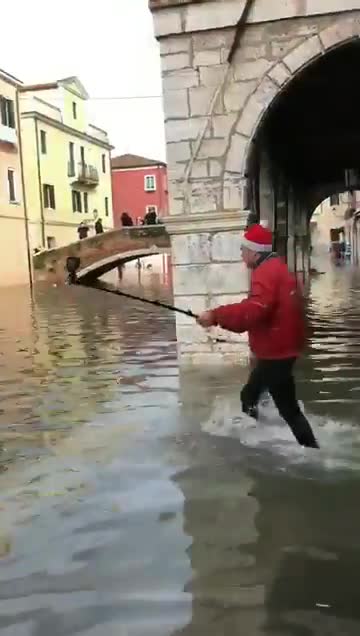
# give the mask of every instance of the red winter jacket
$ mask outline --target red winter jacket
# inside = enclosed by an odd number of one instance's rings
[[[239,333],[248,331],[250,348],[255,355],[257,359],[281,359],[298,357],[304,347],[306,334],[302,295],[298,288],[295,276],[289,272],[287,265],[278,257],[272,254],[268,256],[253,270],[248,298],[239,303],[219,307],[213,310],[214,325],[218,325],[227,330]]]

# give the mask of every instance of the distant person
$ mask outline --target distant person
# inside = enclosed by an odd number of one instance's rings
[[[340,241],[339,246],[339,250],[340,258],[343,260],[345,260],[346,248],[346,243],[344,238]]]
[[[123,277],[123,272],[125,268],[125,263],[121,263],[117,268],[118,272],[118,275],[119,281],[122,281]]]
[[[123,212],[121,216],[121,220],[123,227],[131,227],[134,225],[133,220],[129,214],[125,212]]]
[[[257,215],[255,212],[251,211],[250,212],[248,216],[246,225],[246,229],[248,229],[252,226],[258,223]]]
[[[154,210],[147,212],[144,218],[144,225],[153,225],[157,224],[157,215],[155,210]]]
[[[78,227],[77,230],[79,237],[80,241],[81,239],[85,239],[88,237],[89,231],[89,227],[86,223],[85,221],[82,221]]]
[[[98,218],[95,223],[95,232],[97,235],[100,234],[104,233],[104,227],[103,229],[102,219],[100,218]]]

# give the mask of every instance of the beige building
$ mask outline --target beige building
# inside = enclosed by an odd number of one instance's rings
[[[354,197],[352,193],[348,192],[343,193],[336,194],[324,200],[315,210],[311,219],[311,228],[312,244],[315,251],[320,252],[328,251],[330,246],[330,230],[344,228],[346,240],[350,242],[350,224],[346,221],[345,216],[346,211],[354,204]]]
[[[78,240],[77,228],[82,221],[89,225],[91,235],[96,218],[101,218],[105,229],[113,228],[113,223],[110,154],[111,146],[106,132],[89,123],[87,108],[88,94],[79,80],[75,76],[47,84],[21,87],[19,99],[21,115],[21,130],[24,162],[24,178],[29,214],[29,230],[31,249],[48,249],[61,246]]]
[[[27,238],[26,215],[26,207],[22,183],[21,154],[21,143],[18,124],[18,107],[17,92],[20,82],[4,71],[0,71],[0,225],[0,286],[24,285],[30,282],[29,255]]]

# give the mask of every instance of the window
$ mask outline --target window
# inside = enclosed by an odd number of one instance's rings
[[[150,205],[146,207],[146,213],[153,213],[157,214],[157,206]]]
[[[331,206],[335,206],[340,204],[340,198],[339,194],[334,194],[330,196],[330,204]]]
[[[102,154],[102,171],[105,175],[106,171],[106,155],[104,154]]]
[[[76,119],[77,119],[77,106],[76,102],[73,102],[72,105],[73,118]]]
[[[12,128],[15,128],[15,118],[14,101],[6,98],[0,95],[1,123],[5,126]]]
[[[109,217],[109,198],[107,197],[105,197],[105,216]]]
[[[85,165],[85,148],[81,146],[80,149],[80,154],[81,164],[84,165]]]
[[[73,189],[72,194],[72,202],[73,212],[82,212],[82,207],[81,192]]]
[[[40,139],[41,153],[43,154],[47,154],[47,139],[46,132],[43,130],[41,130],[40,133]]]
[[[88,214],[88,193],[86,192],[85,191],[83,196],[84,202],[84,213]]]
[[[53,185],[45,184],[43,184],[43,193],[44,207],[47,209],[55,209],[55,190]]]
[[[70,162],[74,163],[75,159],[74,152],[74,144],[73,142],[69,142],[69,158]]]
[[[8,169],[8,188],[9,202],[12,203],[16,203],[16,199],[15,178],[15,171],[12,169]]]
[[[49,236],[46,237],[47,245],[47,249],[52,249],[56,248],[56,241],[55,237]]]
[[[74,144],[73,142],[69,142],[69,163],[68,176],[71,177],[75,176],[75,161]]]
[[[145,185],[145,191],[150,192],[155,192],[156,190],[156,179],[154,175],[148,175],[144,177]]]

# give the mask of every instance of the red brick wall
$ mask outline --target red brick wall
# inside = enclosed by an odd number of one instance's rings
[[[143,219],[146,213],[147,206],[157,206],[158,215],[162,217],[168,215],[168,199],[167,170],[165,166],[121,170],[112,169],[113,210],[114,218],[114,227],[121,227],[121,214],[126,211],[136,224],[139,218]],[[156,180],[156,192],[145,192],[145,176],[155,176]]]

